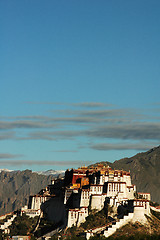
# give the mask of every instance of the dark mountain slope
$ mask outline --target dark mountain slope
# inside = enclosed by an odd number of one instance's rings
[[[24,170],[26,171],[8,172],[1,171],[0,175],[0,215],[11,212],[11,211],[16,210],[20,208],[28,203],[29,195],[37,194],[41,189],[46,187],[51,181],[52,175],[48,176],[40,175],[29,170]]]
[[[137,187],[137,191],[144,192],[150,192],[152,197],[152,200],[160,203],[160,146],[152,149],[146,152],[140,153],[130,158],[125,158],[118,161],[116,161],[112,164],[108,164],[114,169],[121,169],[126,170],[131,172],[132,183],[136,185]]]

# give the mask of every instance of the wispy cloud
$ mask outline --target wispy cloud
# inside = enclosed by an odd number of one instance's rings
[[[0,159],[9,159],[22,157],[24,155],[16,154],[4,153],[0,153]]]
[[[32,104],[35,105],[33,104],[38,105],[65,105],[65,103],[61,102],[38,102],[32,101],[28,101],[24,103],[28,104]]]
[[[80,135],[80,131],[35,131],[37,132],[33,132],[29,133],[28,138],[29,139],[46,140],[55,140],[66,139],[76,137]]]
[[[77,153],[79,151],[75,150],[55,150],[51,152],[64,153]]]
[[[79,137],[81,136],[90,138],[91,139],[111,139],[109,138],[115,139],[119,139],[123,140],[127,139],[134,140],[160,140],[160,123],[147,123],[135,122],[137,123],[123,124],[109,124],[106,126],[96,126],[96,125],[91,128],[80,130],[70,130],[60,131],[62,130],[54,131],[37,131],[29,133],[28,137],[31,139],[43,139],[50,140],[69,139]]]
[[[120,109],[115,109],[107,110],[109,109],[105,109],[103,110],[95,110],[81,111],[80,110],[79,115],[85,116],[104,117],[110,117],[108,118],[113,117],[111,118],[116,117],[122,117],[128,115],[129,110],[128,112],[128,110]],[[130,113],[131,115],[131,110]]]
[[[105,138],[125,139],[139,140],[142,139],[159,140],[160,138],[160,123],[154,123],[156,122],[151,123],[147,122],[142,123],[140,122],[136,122],[134,123],[128,124],[112,125],[101,127],[99,127],[95,129],[91,129],[86,131],[85,134],[90,137]]]
[[[90,108],[105,107],[110,107],[114,105],[110,104],[99,102],[84,102],[80,103],[76,103],[71,105],[81,107]]]
[[[53,113],[57,112],[57,113],[70,116],[70,118],[74,116],[75,117],[95,117],[100,118],[98,117],[110,118],[127,116],[129,119],[134,116],[134,117],[136,116],[137,117],[143,114],[137,113],[128,109],[93,109],[95,110],[87,109],[62,109],[60,110],[56,110],[51,112]]]
[[[95,150],[103,151],[114,150],[137,150],[139,151],[144,150],[148,150],[156,145],[152,143],[153,144],[143,143],[117,143],[119,144],[115,143],[114,144],[106,143],[99,143],[97,144],[91,145],[91,148]]]
[[[18,161],[13,161],[9,160],[11,161],[5,160],[7,161],[0,161],[0,166],[7,165],[11,165],[16,166],[14,165],[18,166],[27,165],[32,166],[30,165],[46,166],[78,166],[86,164],[86,165],[91,163],[91,161],[79,161],[81,160],[73,161],[45,161],[47,160],[41,161],[37,161],[33,160],[35,161],[30,160]]]
[[[0,140],[5,140],[14,139],[15,137],[15,132],[9,131],[8,132],[4,131],[2,132],[0,132]]]
[[[99,102],[86,102],[76,103],[72,103],[56,102],[38,102],[32,101],[28,101],[24,103],[28,104],[32,104],[43,105],[63,105],[68,106],[81,107],[90,108],[105,107],[110,107],[114,105],[111,104]]]
[[[48,128],[55,127],[58,125],[56,124],[55,124],[47,122],[38,121],[24,120],[20,120],[18,121],[0,121],[0,130],[12,129],[21,128],[27,129],[40,128]]]
[[[86,141],[96,142],[101,140],[114,139],[117,141],[121,140],[136,141],[141,141],[160,140],[160,123],[157,118],[151,119],[153,118],[147,119],[148,116],[132,109],[122,109],[113,107],[109,109],[108,104],[97,102],[85,102],[81,103],[71,103],[66,106],[72,106],[71,108],[62,108],[56,109],[52,112],[48,112],[43,115],[17,116],[6,118],[3,117],[3,121],[0,121],[0,141],[9,139],[14,140],[35,140],[58,141],[68,139],[81,142],[81,137],[85,138]],[[146,147],[144,146],[138,147],[138,145],[126,145],[113,146],[99,144],[101,145],[93,145],[92,148],[97,150],[110,149],[116,150],[121,149],[141,149]],[[57,104],[61,105],[64,103],[54,103],[50,102],[46,103],[36,102],[38,103],[29,102],[32,104]],[[81,107],[87,107],[85,108],[73,108],[73,106]],[[60,150],[59,152],[65,152],[65,150]],[[66,152],[71,152],[73,151],[66,150]],[[149,142],[147,146],[150,146]]]

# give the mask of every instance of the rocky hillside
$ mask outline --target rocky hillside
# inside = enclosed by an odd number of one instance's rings
[[[131,172],[132,183],[136,185],[137,187],[137,191],[141,192],[150,192],[152,197],[152,201],[154,201],[160,203],[160,146],[152,149],[146,152],[140,153],[130,158],[125,158],[118,161],[116,161],[112,164],[108,164],[114,169],[121,169],[126,170]]]
[[[117,230],[116,233],[109,237],[108,240],[156,240],[160,239],[160,220],[155,217],[153,215],[149,217],[147,217],[147,221],[148,220],[146,225],[143,225],[139,222],[134,223],[130,223]]]
[[[24,170],[26,171],[20,171],[14,172],[16,171],[10,172],[2,171],[0,174],[0,215],[11,212],[11,211],[16,210],[27,204],[28,202],[29,195],[32,195],[38,193],[41,189],[46,187],[51,182],[52,176],[50,175],[48,176],[40,175],[29,170]]]

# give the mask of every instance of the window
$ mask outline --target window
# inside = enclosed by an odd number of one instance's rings
[[[84,199],[84,192],[82,192],[82,199]]]
[[[103,174],[102,180],[103,184],[105,182],[105,178]]]

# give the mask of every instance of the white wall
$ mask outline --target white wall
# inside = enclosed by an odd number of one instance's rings
[[[134,222],[138,221],[142,223],[146,223],[147,219],[146,219],[145,215],[149,215],[150,213],[150,208],[149,201],[137,200],[135,200],[134,203],[134,216],[132,220]]]
[[[104,200],[105,202],[106,195],[92,195],[91,198],[91,210],[95,209],[99,211],[103,209],[104,205]]]
[[[126,191],[127,189],[127,198],[130,199],[134,199],[134,187],[127,187]]]
[[[90,198],[90,191],[88,190],[82,189],[80,197],[81,197],[80,202],[80,207],[88,207],[89,206]]]
[[[44,196],[32,196],[31,210],[32,209],[37,210],[41,208],[41,204],[48,200],[48,197]]]

